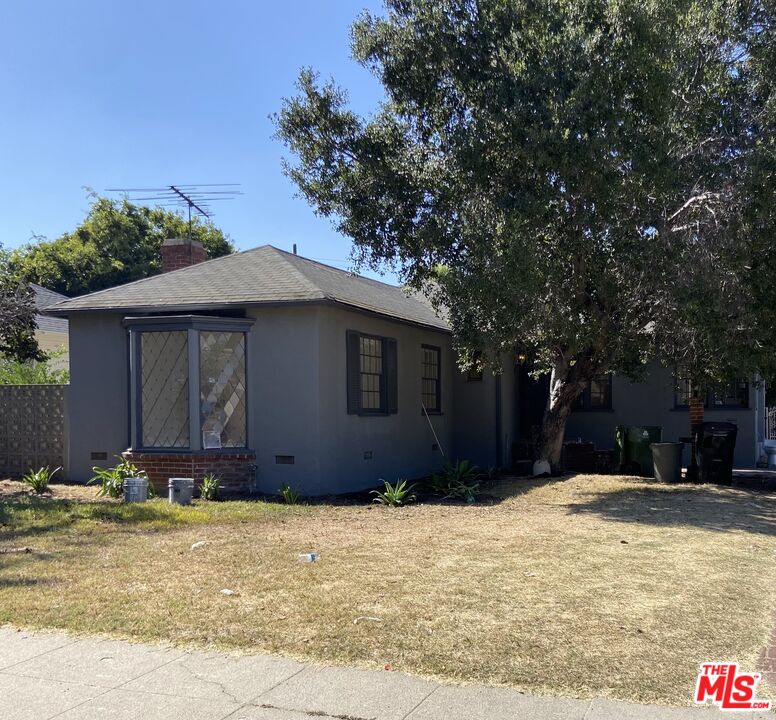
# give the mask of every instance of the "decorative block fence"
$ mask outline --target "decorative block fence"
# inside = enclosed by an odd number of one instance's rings
[[[36,469],[42,466],[66,468],[66,399],[67,385],[1,385],[0,390],[0,478],[19,477],[32,468]],[[58,477],[65,476],[63,470]]]

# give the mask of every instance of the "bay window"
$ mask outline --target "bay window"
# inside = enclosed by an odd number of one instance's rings
[[[125,318],[130,340],[131,443],[132,449],[189,450],[232,448],[245,448],[247,444],[246,336],[252,321],[240,319],[188,316]]]

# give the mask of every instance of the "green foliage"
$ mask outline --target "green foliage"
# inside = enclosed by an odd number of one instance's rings
[[[587,381],[607,371],[637,377],[650,359],[689,366],[698,381],[776,368],[776,202],[776,81],[776,6],[772,3],[733,3],[723,0],[679,4],[662,0],[539,0],[408,0],[390,2],[382,18],[365,13],[352,27],[353,57],[381,80],[387,99],[376,112],[361,118],[348,108],[346,92],[305,69],[299,79],[299,94],[285,101],[277,120],[278,134],[296,157],[285,169],[312,206],[354,240],[356,260],[371,266],[393,265],[409,285],[425,292],[436,306],[446,308],[463,364],[471,362],[481,350],[483,361],[497,368],[520,347],[536,371],[553,373],[540,446],[541,457],[558,464],[566,419]]]
[[[12,272],[9,260],[9,255],[0,244],[0,358],[6,357],[14,361],[23,362],[32,360],[39,361],[45,359],[45,355],[41,352],[34,334],[37,326],[34,293],[28,282],[21,280]]]
[[[37,494],[44,494],[48,489],[49,484],[54,475],[62,468],[58,467],[52,471],[48,466],[39,468],[36,472],[31,469],[22,477],[22,481],[28,485]]]
[[[283,484],[278,491],[283,500],[285,504],[290,505],[295,505],[299,503],[300,495],[297,491],[287,484]]]
[[[117,465],[111,468],[102,468],[97,466],[93,467],[94,476],[90,479],[89,484],[96,482],[100,482],[101,488],[97,495],[117,499],[123,498],[123,487],[124,481],[128,478],[147,478],[146,472],[139,469],[128,460],[119,456],[115,457],[120,461]],[[153,497],[155,493],[150,482],[148,483],[148,493],[149,497]]]
[[[408,486],[407,481],[399,479],[395,485],[391,485],[388,481],[384,481],[385,489],[384,491],[375,490],[370,493],[376,495],[372,502],[374,502],[389,506],[399,506],[414,502],[417,496],[412,492],[414,485]]]
[[[221,478],[217,475],[213,473],[207,473],[203,478],[202,484],[200,486],[200,497],[204,500],[215,501],[218,497],[220,489]]]
[[[480,480],[483,475],[479,468],[467,460],[460,460],[454,464],[445,463],[442,472],[431,476],[431,486],[434,491],[446,498],[459,498],[473,503],[480,488]]]
[[[0,355],[0,385],[49,384],[65,384],[69,382],[69,371],[65,369],[55,369],[50,362],[61,357],[67,352],[63,349],[50,352],[47,360],[31,360],[23,361]]]
[[[160,207],[153,208],[136,205],[126,200],[113,200],[92,194],[92,206],[86,218],[76,229],[53,240],[41,239],[13,252],[11,258],[11,267],[18,276],[69,296],[82,295],[160,273],[160,247],[165,238],[188,237],[188,222],[179,214]],[[203,223],[198,217],[193,219],[192,238],[203,243],[211,259],[233,252],[234,248],[226,236],[209,221]]]

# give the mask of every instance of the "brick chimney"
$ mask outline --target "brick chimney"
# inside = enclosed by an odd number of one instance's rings
[[[203,262],[208,259],[207,252],[200,242],[186,238],[172,238],[164,241],[161,247],[161,260],[162,272],[164,273],[183,268]]]

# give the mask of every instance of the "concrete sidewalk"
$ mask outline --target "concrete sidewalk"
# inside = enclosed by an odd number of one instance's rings
[[[0,627],[0,719],[5,720],[229,720],[308,720],[315,718],[346,720],[707,720],[728,720],[769,716],[746,713],[723,713],[713,709],[670,709],[601,700],[590,701],[535,697],[504,689],[444,686],[401,673],[312,666],[275,656],[231,656],[214,653],[189,652],[165,647],[91,638],[81,639],[58,633],[31,633]]]

